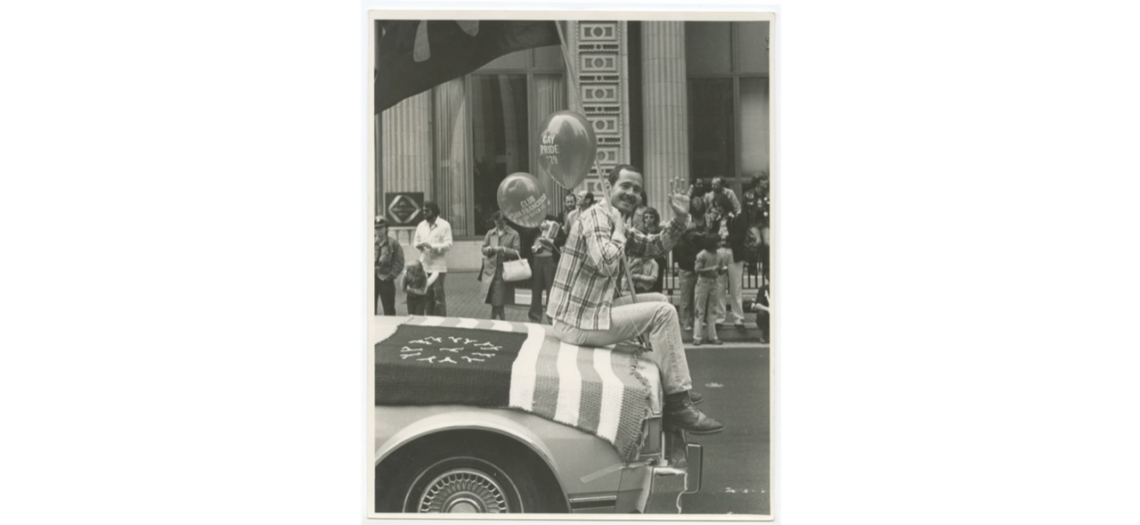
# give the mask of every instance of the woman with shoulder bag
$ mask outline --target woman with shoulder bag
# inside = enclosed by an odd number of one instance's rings
[[[506,221],[501,212],[497,211],[491,217],[496,227],[486,234],[482,250],[484,257],[481,272],[481,291],[486,303],[491,305],[491,318],[505,320],[505,305],[514,302],[514,288],[504,279],[503,266],[505,262],[519,258],[520,241],[518,232],[506,225]]]

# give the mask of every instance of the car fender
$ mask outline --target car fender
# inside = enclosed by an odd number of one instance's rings
[[[375,457],[376,466],[395,451],[426,436],[454,430],[480,430],[492,432],[509,437],[523,444],[538,455],[554,475],[559,484],[558,489],[564,499],[567,495],[566,489],[567,485],[554,454],[535,433],[521,422],[505,415],[489,411],[461,410],[435,414],[421,418],[405,426],[390,437],[378,447]]]

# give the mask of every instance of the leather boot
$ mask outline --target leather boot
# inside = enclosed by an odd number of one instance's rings
[[[664,423],[666,427],[673,427],[682,429],[691,433],[700,435],[717,433],[724,430],[724,425],[695,408],[690,400],[688,391],[665,395]]]
[[[693,405],[697,405],[704,401],[703,395],[695,391],[689,390],[689,399]]]

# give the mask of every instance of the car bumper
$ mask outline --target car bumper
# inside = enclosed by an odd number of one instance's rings
[[[593,510],[576,510],[576,512],[599,512],[659,514],[678,514],[681,509],[681,494],[694,493],[700,489],[703,461],[703,448],[699,445],[687,445],[680,441],[677,445],[677,450],[667,456],[671,459],[667,464],[655,465],[642,464],[628,466],[622,473],[620,488],[612,506]]]

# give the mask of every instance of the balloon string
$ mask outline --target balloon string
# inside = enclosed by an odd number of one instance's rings
[[[577,81],[577,63],[570,60],[569,47],[560,22],[555,20],[556,28],[560,39],[562,52],[567,69],[571,91],[571,108],[585,117],[585,111],[579,99],[579,87]],[[612,212],[612,207],[609,199],[611,188],[608,180],[602,171],[596,155],[592,161],[604,195],[600,200],[607,212]],[[619,262],[624,275],[627,286],[632,302],[636,302],[636,291],[627,259],[623,250],[622,256]],[[651,348],[644,336],[639,335],[638,340],[645,349]]]

